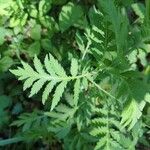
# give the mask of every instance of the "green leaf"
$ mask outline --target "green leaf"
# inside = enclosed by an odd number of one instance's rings
[[[30,16],[34,18],[37,18],[38,14],[38,12],[35,5],[29,5],[31,6],[27,6],[29,7],[28,10],[30,12]]]
[[[80,34],[79,33],[78,31],[76,34],[76,41],[81,52],[84,53],[85,49],[86,45],[85,47],[84,42]]]
[[[2,45],[3,44],[5,40],[5,36],[6,32],[5,28],[1,27],[0,28],[0,45]]]
[[[119,112],[115,109],[115,105],[114,105],[110,102],[111,103],[108,107],[107,104],[103,104],[103,108],[97,107],[92,109],[95,111],[95,115],[91,120],[91,129],[92,129],[90,133],[93,137],[94,136],[98,138],[98,140],[94,149],[100,150],[98,149],[115,150],[130,149],[129,147],[133,144],[131,139],[126,134],[126,132],[122,132],[120,124]],[[131,144],[129,144],[127,146],[126,142],[129,141],[127,142]],[[121,138],[124,137],[124,139]],[[125,142],[123,141],[127,141]]]
[[[13,16],[10,20],[10,25],[8,26],[13,27],[15,27],[19,25],[20,21],[20,19],[19,19],[15,16]]]
[[[41,74],[45,74],[45,72],[43,68],[43,66],[41,62],[37,57],[36,55],[34,58],[34,66],[37,72]]]
[[[31,91],[29,97],[30,97],[37,93],[44,88],[44,90],[42,96],[42,103],[45,104],[46,100],[47,100],[49,95],[52,91],[54,87],[55,86],[56,86],[55,93],[54,92],[51,109],[52,111],[56,106],[60,100],[60,98],[61,98],[65,88],[67,85],[67,83],[73,80],[77,80],[77,82],[75,82],[74,89],[74,100],[77,105],[78,97],[79,99],[80,85],[80,78],[82,78],[82,75],[78,76],[67,76],[65,70],[51,54],[48,55],[47,54],[44,60],[44,66],[41,62],[35,55],[33,63],[34,69],[28,64],[24,62],[22,62],[23,67],[18,67],[18,68],[14,70],[10,70],[10,72],[17,76],[19,80],[23,80],[24,82],[24,84],[23,89],[26,90],[27,88],[31,88]],[[58,82],[58,86],[57,84]]]
[[[46,56],[44,62],[46,70],[50,75],[54,77],[55,75],[56,77],[56,75],[52,67],[53,67],[49,58],[47,54]]]
[[[9,27],[13,28],[17,26],[24,26],[26,24],[28,16],[28,13],[22,12],[18,12],[20,13],[15,14],[10,18],[9,23]]]
[[[113,28],[113,30],[112,30],[115,34],[116,44],[119,56],[120,55],[123,59],[123,50],[126,49],[128,42],[128,24],[129,24],[126,12],[125,13],[125,9],[123,13],[122,11],[115,6],[115,1],[113,0],[100,0],[98,1],[99,3],[99,8],[103,8],[103,12],[104,10],[105,14],[107,14],[105,18],[107,19],[107,21],[111,23]]]
[[[75,106],[77,106],[80,92],[80,79],[78,79],[75,81],[74,88],[74,99],[73,99]]]
[[[134,99],[132,99],[125,107],[122,113],[122,117],[121,124],[123,127],[129,126],[128,129],[131,130],[140,118],[142,114],[142,111],[146,103],[144,100],[139,103]]]
[[[51,8],[52,1],[50,0],[41,0],[39,4],[39,11],[40,15],[45,15]]]
[[[54,109],[60,100],[61,97],[65,89],[65,87],[66,87],[68,82],[66,81],[62,81],[57,87],[55,91],[53,101],[52,99],[51,111]]]
[[[32,58],[34,55],[39,55],[40,54],[40,50],[41,46],[39,41],[36,41],[30,45],[27,51]]]
[[[51,66],[57,75],[65,77],[67,76],[65,71],[55,58],[51,55],[49,55],[51,64]]]
[[[30,129],[30,128],[34,127],[35,129],[35,127],[43,124],[44,120],[44,118],[43,113],[40,113],[40,111],[34,111],[31,113],[24,113],[20,115],[18,120],[13,121],[13,123],[11,123],[11,126],[15,126],[20,127],[22,126],[22,130],[23,132],[25,131],[29,131]]]
[[[21,17],[20,24],[22,26],[24,26],[26,24],[28,16],[28,13],[24,13]]]
[[[8,112],[4,110],[11,105],[12,101],[10,97],[4,95],[0,95],[0,131],[2,126],[3,128],[3,125],[7,124],[9,119]]]
[[[141,3],[135,3],[131,5],[132,7],[132,8],[138,17],[143,21],[145,17],[145,13],[146,11],[144,5]]]
[[[45,15],[47,16],[43,15],[45,16],[39,16],[40,23],[46,28],[49,29],[49,36],[52,37],[54,33],[58,31],[59,29],[58,30],[58,25],[54,19],[55,18]]]
[[[141,80],[140,81],[137,77],[133,79],[128,81],[128,87],[130,91],[129,92],[129,93],[133,98],[139,102],[142,102],[140,101],[144,100],[145,94],[149,92],[149,88],[148,84]],[[135,74],[136,75],[138,75],[138,73]],[[133,76],[134,74],[130,74]]]
[[[48,98],[49,92],[50,94],[52,90],[56,84],[56,82],[55,81],[51,81],[51,82],[46,85],[48,86],[46,86],[42,96],[42,103],[45,104],[45,103]]]
[[[145,96],[145,98],[144,98],[146,102],[150,103],[150,94],[148,92]]]
[[[71,26],[75,24],[83,15],[83,11],[81,7],[72,3],[73,2],[71,2],[67,3],[64,7],[63,5],[61,12],[59,16],[59,25],[62,32],[66,30]]]
[[[53,48],[53,46],[51,40],[47,39],[42,39],[41,41],[41,45],[43,49],[47,52],[51,52]]]
[[[9,116],[7,111],[3,110],[0,109],[0,130],[4,129],[2,128],[4,127],[8,124],[9,120]]]
[[[0,108],[1,110],[6,108],[7,107],[11,104],[11,98],[7,96],[3,95],[1,95],[0,98]]]
[[[31,29],[31,38],[35,40],[36,42],[36,40],[40,40],[41,38],[41,25],[37,24]]]
[[[0,60],[0,72],[4,72],[8,70],[13,64],[13,59],[7,56],[6,56],[1,59]]]
[[[33,85],[34,81],[38,80],[37,79],[33,77],[29,78],[24,82],[23,90],[25,91],[28,87],[29,88]]]
[[[38,93],[43,86],[47,80],[45,79],[41,79],[39,80],[32,85],[32,89],[31,90],[29,98],[30,97],[34,96],[33,95]]]
[[[78,72],[78,64],[77,60],[73,58],[71,62],[71,74],[72,76],[76,76]]]
[[[11,8],[9,7],[13,4],[13,0],[7,0],[7,2],[4,0],[0,0],[0,16],[7,15],[9,15],[10,14],[8,10],[6,9]]]

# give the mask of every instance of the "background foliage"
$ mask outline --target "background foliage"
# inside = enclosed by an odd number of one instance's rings
[[[85,150],[89,149],[102,150],[121,150],[150,149],[150,62],[150,0],[144,0],[80,0],[0,0],[0,149],[45,149],[60,150],[58,149],[73,150]]]

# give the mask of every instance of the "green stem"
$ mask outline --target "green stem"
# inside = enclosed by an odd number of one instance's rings
[[[93,73],[87,73],[85,74],[84,74],[76,76],[72,76],[60,77],[56,76],[56,78],[54,75],[54,77],[47,75],[43,76],[39,74],[38,73],[37,78],[43,78],[49,81],[54,80],[62,81],[66,80],[70,81],[68,80],[73,80],[82,78],[87,77],[95,74]]]
[[[87,77],[88,80],[92,83],[101,91],[110,97],[116,100],[116,98],[108,92],[105,90],[99,85],[89,78]]]
[[[0,146],[4,146],[10,144],[17,143],[23,141],[25,139],[22,137],[16,137],[14,138],[7,139],[3,140],[0,140]]]
[[[88,41],[87,45],[83,54],[82,59],[82,61],[85,57],[86,53],[87,53],[89,48],[91,44],[91,41]]]

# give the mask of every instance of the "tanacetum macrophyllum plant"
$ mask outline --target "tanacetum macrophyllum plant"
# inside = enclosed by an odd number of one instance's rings
[[[55,20],[48,15],[55,2],[53,1],[41,0],[39,3],[39,10],[34,9],[32,13],[32,17],[39,17],[39,24],[32,31],[30,35],[34,41],[34,45],[29,49],[46,49],[46,52],[41,55],[33,51],[29,54],[33,60],[32,64],[31,61],[23,60],[19,57],[21,64],[16,68],[16,64],[9,71],[16,76],[21,84],[23,81],[23,91],[28,97],[29,101],[40,101],[41,108],[35,109],[30,112],[21,113],[18,119],[12,122],[11,127],[16,126],[21,129],[17,135],[9,141],[2,140],[3,143],[14,143],[19,141],[30,142],[41,140],[47,146],[55,144],[57,149],[74,150],[86,150],[90,149],[101,150],[128,150],[143,149],[142,146],[150,147],[150,129],[150,77],[149,51],[150,45],[150,2],[146,0],[144,4],[131,0],[126,1],[116,0],[98,0],[94,2],[90,1],[65,1],[58,16],[54,18],[59,19],[58,24],[54,24]],[[48,38],[53,36],[56,40],[58,36],[58,50],[55,46],[50,46],[51,42]],[[55,26],[45,21],[45,18],[51,20]],[[28,5],[23,7],[35,7],[30,1]],[[49,34],[45,41],[41,38]],[[61,1],[58,2],[58,7],[60,7]],[[56,33],[51,33],[54,29]]]

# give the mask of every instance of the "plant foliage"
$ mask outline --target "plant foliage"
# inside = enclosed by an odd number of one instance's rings
[[[138,0],[38,0],[23,0],[9,1],[0,0],[0,104],[0,149],[37,149],[36,145],[38,145],[38,149],[53,149],[76,150],[122,150],[149,149],[150,147],[150,86],[150,1],[146,0],[142,2]]]

